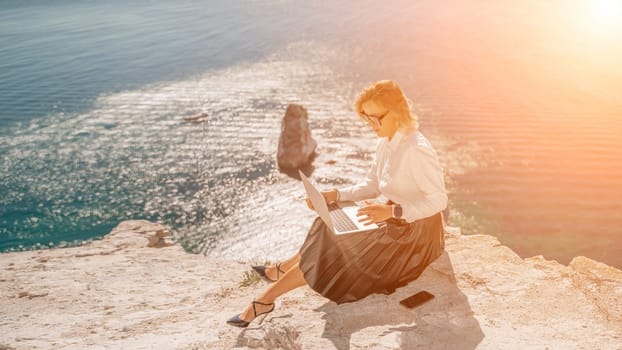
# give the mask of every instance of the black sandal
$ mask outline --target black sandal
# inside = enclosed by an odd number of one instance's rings
[[[261,277],[267,281],[271,283],[276,282],[280,278],[280,274],[283,273],[284,275],[285,271],[280,270],[281,263],[277,263],[275,266],[277,270],[277,276],[275,280],[270,279],[266,274],[266,266],[264,265],[252,266],[253,270],[255,270],[259,275]]]
[[[245,328],[256,318],[261,315],[266,315],[260,320],[259,325],[264,321],[268,314],[272,312],[275,308],[274,303],[264,303],[257,301],[253,301],[252,304],[253,308],[254,318],[250,321],[246,321],[240,318],[240,313],[227,320],[227,324],[229,324],[238,327]],[[268,311],[257,314],[255,304],[265,305],[264,306],[272,305],[272,308]]]

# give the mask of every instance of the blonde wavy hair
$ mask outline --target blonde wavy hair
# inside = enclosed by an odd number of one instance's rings
[[[364,88],[355,101],[354,108],[358,115],[362,118],[363,110],[362,104],[370,100],[391,111],[397,114],[397,127],[409,130],[414,130],[418,129],[418,118],[411,110],[412,102],[406,97],[398,84],[391,80],[382,80],[373,83]]]

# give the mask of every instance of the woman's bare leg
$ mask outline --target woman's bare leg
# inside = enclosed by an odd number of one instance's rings
[[[302,272],[299,267],[298,263],[295,263],[278,281],[270,285],[263,293],[258,296],[255,300],[266,304],[271,304],[280,296],[296,288],[307,285]],[[253,309],[252,305],[249,305],[240,316],[243,320],[249,321],[254,318]],[[255,307],[258,314],[265,312],[271,309],[273,305],[266,305],[256,304]]]
[[[281,262],[280,269],[282,271],[277,274],[277,270],[276,265],[271,265],[266,267],[266,276],[272,280],[276,280],[278,274],[279,279],[283,277],[283,272],[287,272],[289,270],[295,265],[299,263],[300,259],[300,255],[301,254],[297,253],[285,261]]]

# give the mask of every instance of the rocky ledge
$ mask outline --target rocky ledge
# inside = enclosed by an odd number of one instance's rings
[[[187,253],[179,246],[166,241],[165,227],[145,221],[124,221],[103,239],[79,247],[1,254],[0,262],[0,349],[346,349],[622,349],[622,271],[584,257],[577,257],[567,266],[538,257],[523,259],[491,236],[477,235],[464,236],[447,234],[446,253],[429,267],[419,279],[390,295],[373,295],[355,303],[336,305],[306,287],[295,290],[281,299],[276,310],[259,325],[255,322],[246,331],[226,325],[225,320],[240,311],[266,284],[249,274],[249,262],[224,261]],[[437,296],[432,301],[412,310],[401,308],[399,300],[421,290],[427,290]]]

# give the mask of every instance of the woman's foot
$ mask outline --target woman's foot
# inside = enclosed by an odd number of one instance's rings
[[[244,328],[248,326],[255,318],[262,315],[266,315],[274,310],[275,306],[273,302],[271,303],[266,303],[258,301],[253,301],[242,313],[235,316],[229,319],[227,323],[231,325]],[[260,322],[261,325],[266,316],[264,316]]]
[[[275,282],[286,272],[282,268],[280,262],[275,265],[267,266],[262,265],[256,266],[251,267],[263,278],[269,282]]]

